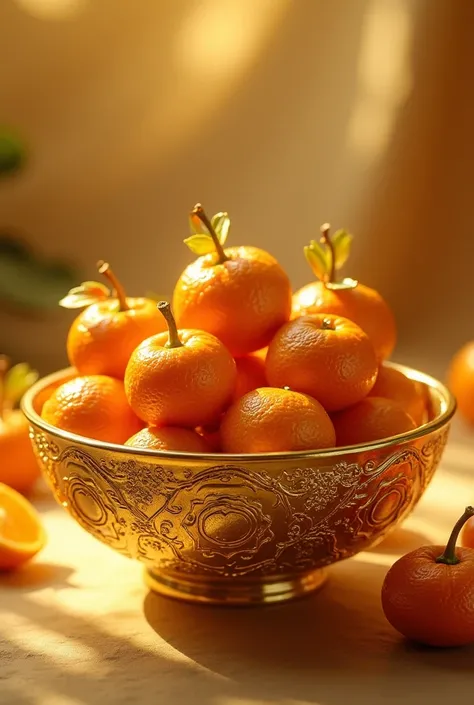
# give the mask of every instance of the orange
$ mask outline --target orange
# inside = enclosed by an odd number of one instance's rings
[[[27,493],[32,489],[40,475],[39,465],[35,457],[29,435],[29,423],[20,409],[16,408],[23,394],[38,378],[38,374],[25,363],[20,363],[10,368],[8,358],[0,355],[0,481],[20,492]]]
[[[118,444],[122,444],[144,426],[129,407],[122,382],[114,378],[102,375],[90,375],[75,378],[64,383],[55,390],[43,406],[41,416],[48,423],[65,431],[100,441]]]
[[[265,358],[260,356],[255,353],[240,358],[236,358],[237,378],[233,396],[233,400],[235,401],[246,393],[255,389],[266,385],[265,366]]]
[[[260,453],[313,450],[333,447],[335,443],[335,434],[333,425],[328,415],[319,402],[307,395],[284,389],[266,387],[249,392],[234,403],[225,414],[221,427],[222,449],[228,453]]]
[[[474,517],[471,517],[465,524],[463,528],[461,536],[462,540],[462,546],[467,547],[474,549]]]
[[[0,483],[0,570],[11,570],[20,566],[37,554],[44,546],[46,542],[46,535],[36,510],[21,494],[4,484]]]
[[[27,420],[20,409],[5,412],[0,422],[0,481],[18,491],[26,494],[31,490],[40,476],[40,468],[33,451],[32,445],[29,435],[29,425]]]
[[[143,429],[129,439],[124,445],[140,448],[164,451],[176,451],[198,453],[203,453],[210,452],[211,448],[203,437],[193,430],[179,427],[149,427]]]
[[[184,270],[175,287],[173,298],[173,307],[178,327],[201,329],[213,334],[226,346],[234,357],[242,356],[265,347],[282,324],[289,319],[291,310],[291,286],[288,276],[273,256],[263,250],[251,246],[232,247],[224,250],[212,225],[198,204],[193,212],[206,226],[212,237],[208,236],[213,251],[199,257]]]
[[[270,343],[266,359],[266,375],[269,384],[280,387],[287,386],[293,390],[311,395],[321,403],[327,411],[335,411],[354,404],[368,394],[373,386],[377,375],[377,363],[374,349],[367,335],[352,321],[332,315],[318,314],[319,315],[299,317],[283,325]]]
[[[76,368],[81,375],[101,374],[123,379],[127,363],[133,350],[146,338],[165,330],[163,319],[156,308],[156,302],[145,298],[127,298],[124,291],[107,263],[99,262],[99,269],[113,284],[117,296],[111,298],[107,288],[97,282],[86,282],[74,289],[60,302],[63,307],[74,309],[87,304],[86,309],[75,319],[70,328],[67,339],[67,353],[70,364]]]
[[[236,364],[230,353],[214,335],[198,330],[178,330],[168,303],[161,301],[158,305],[168,323],[169,332],[154,336],[142,342],[133,352],[126,370],[125,389],[130,406],[141,419],[150,425],[192,427],[203,426],[215,422],[231,400],[236,380]]]
[[[426,416],[426,399],[423,384],[411,379],[395,368],[385,366],[381,366],[378,371],[376,382],[369,395],[391,399],[399,403],[414,420],[417,425],[423,424]]]
[[[456,398],[458,411],[465,421],[474,426],[474,341],[465,344],[460,349],[453,357],[450,364],[448,372],[448,385],[451,391]]]
[[[416,423],[400,404],[390,399],[369,396],[353,406],[333,415],[332,420],[334,424],[338,446],[355,445],[379,440],[410,431],[416,428]]]
[[[330,290],[323,282],[317,281],[304,286],[293,295],[292,317],[326,313],[348,318],[360,326],[369,337],[375,349],[377,357],[380,362],[389,358],[395,346],[396,340],[396,329],[395,320],[391,310],[380,294],[375,290],[359,283],[355,288],[342,290]]]
[[[474,513],[473,507],[467,507],[463,515],[454,527],[446,547],[438,546],[423,546],[403,556],[394,563],[388,572],[383,583],[381,596],[383,610],[387,619],[394,628],[409,639],[426,645],[438,647],[455,647],[474,643],[474,601],[473,597],[474,571],[474,549],[464,547],[456,548],[456,540],[463,525]]]
[[[337,280],[336,273],[344,264],[349,255],[352,236],[344,230],[339,230],[330,238],[330,226],[326,223],[321,228],[321,238],[320,243],[313,241],[305,249],[305,255],[311,268],[319,280],[308,284],[294,293],[292,303],[292,317],[327,313],[350,319],[360,326],[369,337],[374,347],[379,362],[389,358],[395,346],[397,335],[395,319],[390,308],[379,292],[352,279],[346,278],[341,281]]]

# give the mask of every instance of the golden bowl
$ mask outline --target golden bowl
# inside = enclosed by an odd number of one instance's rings
[[[425,491],[441,459],[456,403],[447,389],[438,381],[418,371],[393,364],[407,376],[420,382],[427,396],[427,422],[412,432],[368,444],[322,451],[240,455],[221,454],[195,455],[188,453],[151,451],[104,443],[65,432],[44,422],[39,415],[43,402],[53,389],[75,373],[69,368],[38,381],[23,398],[23,410],[30,422],[32,443],[46,479],[59,503],[92,535],[120,553],[145,563],[146,584],[155,592],[192,601],[223,604],[257,604],[289,600],[318,588],[325,579],[325,567],[373,546],[408,515]]]

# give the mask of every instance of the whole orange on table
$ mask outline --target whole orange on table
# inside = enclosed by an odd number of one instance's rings
[[[445,548],[441,546],[424,546],[409,553],[397,560],[387,573],[382,588],[382,606],[387,619],[395,629],[408,638],[429,646],[446,647],[462,646],[474,642],[474,548],[456,547],[459,532],[465,524],[474,514],[474,507],[468,507],[455,525]]]
[[[41,415],[44,421],[63,430],[89,438],[111,443],[122,444],[142,428],[143,424],[131,409],[126,398],[123,383],[118,379],[102,375],[88,375],[71,379],[55,389],[49,399],[44,403]]]
[[[185,241],[193,251],[201,256],[184,270],[175,287],[173,297],[173,310],[179,328],[201,329],[213,334],[226,346],[234,357],[257,351],[267,346],[276,331],[290,317],[292,292],[288,276],[272,255],[256,247],[246,246],[223,248],[230,226],[230,221],[226,213],[218,213],[210,221],[199,203],[192,211],[191,220],[196,233]]]
[[[459,349],[452,359],[448,371],[448,385],[451,391],[456,398],[458,411],[463,419],[469,424],[474,425],[474,342],[468,342]]]
[[[70,328],[67,340],[67,352],[70,363],[81,375],[100,374],[123,379],[126,366],[131,354],[138,344],[150,336],[165,330],[165,323],[156,308],[156,302],[146,298],[128,298],[122,286],[107,262],[98,262],[99,272],[107,278],[114,288],[113,292],[99,282],[85,282],[73,289],[59,303],[65,308],[75,309],[86,307],[84,311],[75,319]]]
[[[40,469],[33,450],[29,436],[29,425],[23,413],[17,406],[22,394],[38,379],[38,373],[30,368],[27,363],[20,363],[11,367],[7,356],[0,356],[0,482],[5,484],[23,493],[28,493],[34,486],[40,475]]]
[[[169,332],[154,336],[142,342],[132,354],[126,370],[125,387],[128,402],[136,414],[149,425],[164,426],[181,426],[194,428],[216,422],[231,400],[236,380],[236,367],[234,359],[221,341],[208,332],[196,330],[178,330],[169,303],[164,301],[157,304],[168,324]]]
[[[39,553],[46,543],[46,535],[39,517],[36,511],[29,501],[14,489],[0,482],[0,571],[12,570],[19,567]]]
[[[286,389],[266,387],[249,392],[239,399],[226,411],[221,426],[221,439],[224,452],[233,453],[256,453],[313,450],[335,447],[335,432],[330,418],[320,403],[310,396]]]
[[[283,325],[274,337],[269,346],[265,363],[268,383],[276,387],[288,386],[293,390],[311,395],[320,402],[327,411],[335,411],[356,403],[366,396],[372,388],[377,376],[378,366],[373,346],[368,337],[359,326],[347,319],[328,314],[299,317]]]
[[[348,318],[360,326],[372,341],[379,362],[389,358],[395,346],[397,335],[395,319],[390,308],[378,291],[347,277],[341,281],[336,280],[336,273],[345,263],[349,255],[352,236],[344,230],[337,231],[331,239],[330,234],[330,225],[324,224],[321,228],[321,242],[312,241],[305,249],[306,258],[318,280],[311,282],[294,293],[292,305],[292,317],[326,313]]]

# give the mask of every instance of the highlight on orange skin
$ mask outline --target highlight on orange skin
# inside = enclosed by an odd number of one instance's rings
[[[133,352],[127,367],[125,378],[125,389],[130,406],[145,423],[156,426],[177,426],[195,428],[216,422],[231,400],[236,380],[236,362],[222,343],[213,335],[201,330],[178,330],[168,302],[159,302],[158,307],[168,323],[169,331],[143,341]]]
[[[418,426],[422,425],[425,421],[427,413],[425,388],[422,384],[409,378],[399,370],[395,368],[386,366],[381,366],[378,371],[376,382],[369,394],[371,396],[386,398],[398,402],[413,419]]]
[[[114,288],[115,296],[89,305],[78,315],[71,325],[67,339],[67,352],[70,363],[81,375],[102,374],[123,379],[128,361],[132,352],[144,339],[165,330],[165,323],[156,308],[156,302],[142,297],[127,297],[123,287],[111,269],[109,264],[101,261],[98,265],[99,272],[107,278]],[[72,306],[68,302],[75,297],[71,295],[62,300],[61,304],[67,308]],[[79,299],[81,294],[76,295]]]
[[[377,291],[359,283],[354,289],[332,290],[327,288],[323,282],[314,280],[294,293],[292,305],[292,319],[300,316],[327,313],[350,319],[362,328],[372,342],[379,362],[389,358],[394,350],[397,338],[397,333],[394,315],[386,302]]]
[[[287,274],[272,255],[256,247],[246,246],[223,248],[200,204],[192,210],[192,216],[199,218],[212,236],[216,251],[200,256],[185,269],[178,280],[173,295],[173,310],[179,328],[204,330],[216,336],[229,350],[234,357],[241,357],[265,347],[282,324],[289,319],[291,311],[291,285]]]
[[[374,385],[378,368],[374,349],[367,335],[354,323],[347,319],[327,314],[299,317],[287,323],[277,332],[269,346],[266,358],[266,376],[269,384],[276,387],[288,387],[293,390],[308,394],[318,400],[327,411],[336,411],[356,403],[366,396]]]
[[[452,393],[456,399],[458,412],[465,422],[474,426],[474,341],[467,343],[460,348],[453,357],[450,363],[448,371],[448,385]]]
[[[44,421],[65,431],[104,442],[122,444],[142,428],[143,424],[129,407],[125,394],[123,383],[115,378],[102,375],[90,375],[75,378],[64,383],[54,390],[52,394],[44,404],[41,415]]]
[[[221,439],[223,451],[229,453],[257,453],[311,450],[334,447],[336,438],[333,425],[328,415],[319,402],[307,395],[285,389],[266,387],[251,391],[232,404],[225,414],[221,426]]]

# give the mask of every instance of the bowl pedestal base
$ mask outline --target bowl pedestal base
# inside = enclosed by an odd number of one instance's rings
[[[278,576],[278,578],[242,579],[199,578],[173,574],[162,571],[150,569],[145,570],[145,582],[148,588],[154,592],[164,596],[195,603],[204,603],[217,605],[242,606],[258,605],[289,601],[301,597],[318,589],[324,584],[327,578],[327,570],[322,568],[287,577]]]

